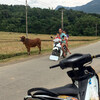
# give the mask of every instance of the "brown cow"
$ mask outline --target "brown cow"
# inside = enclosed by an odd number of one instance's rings
[[[41,52],[41,40],[39,38],[33,39],[29,39],[24,37],[26,36],[22,36],[21,38],[20,36],[21,40],[26,47],[27,49],[28,55],[30,55],[30,48],[32,47],[36,47],[36,45],[39,49],[39,55]]]

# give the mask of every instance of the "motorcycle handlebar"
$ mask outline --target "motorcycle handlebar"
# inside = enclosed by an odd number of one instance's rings
[[[96,58],[100,58],[100,54],[92,56],[89,56],[93,59]],[[50,67],[50,69],[55,68],[60,66],[60,63],[56,65]]]
[[[56,64],[58,65],[51,66],[50,69],[55,68],[60,66],[60,64]]]

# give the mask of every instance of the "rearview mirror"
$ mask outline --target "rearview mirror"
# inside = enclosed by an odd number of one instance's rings
[[[52,35],[51,38],[52,39],[53,39]]]

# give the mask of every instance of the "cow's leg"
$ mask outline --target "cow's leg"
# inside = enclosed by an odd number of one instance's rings
[[[39,55],[41,52],[41,45],[37,45],[39,49]]]
[[[30,47],[27,48],[28,55],[30,55]]]

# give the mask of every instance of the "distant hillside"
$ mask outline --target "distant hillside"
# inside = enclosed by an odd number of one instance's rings
[[[28,29],[29,33],[50,34],[56,34],[61,26],[61,10],[52,10],[48,9],[34,8],[28,7]],[[100,15],[96,14],[88,14],[83,12],[71,10],[65,10],[64,13],[64,30],[67,30],[67,33],[69,33],[69,35],[79,36],[87,36],[85,35],[91,36],[95,35],[96,31],[96,24],[98,24],[98,35],[100,35]],[[4,5],[0,5],[0,31],[14,32],[18,32],[25,33],[26,29],[26,25],[25,10],[25,6],[18,5],[12,6]]]
[[[81,6],[73,7],[64,7],[66,9],[71,9],[81,11],[83,11],[87,13],[95,13],[100,14],[100,0],[94,0],[90,2],[85,5]],[[63,6],[58,6],[56,9],[62,8]]]

